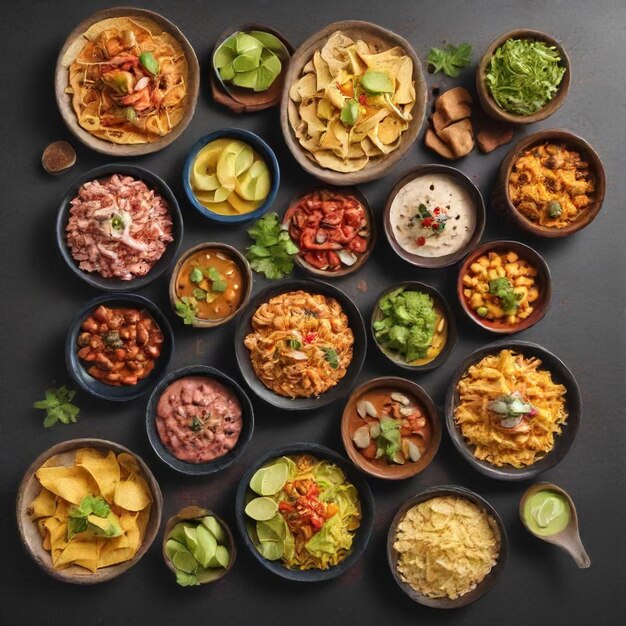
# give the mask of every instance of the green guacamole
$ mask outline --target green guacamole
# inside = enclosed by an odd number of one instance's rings
[[[571,516],[571,512],[569,503],[563,495],[551,490],[540,490],[535,493],[526,500],[523,511],[524,520],[531,531],[536,534],[542,536],[546,536],[553,535],[563,530],[568,526]]]

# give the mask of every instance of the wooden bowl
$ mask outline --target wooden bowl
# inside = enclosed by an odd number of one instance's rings
[[[209,515],[214,517],[221,526],[225,533],[227,538],[227,547],[230,553],[230,560],[227,568],[217,568],[213,578],[206,580],[199,584],[206,584],[215,582],[221,579],[229,573],[233,567],[237,556],[236,545],[230,528],[226,522],[214,512],[208,509],[192,505],[185,507],[167,521],[163,535],[162,546],[162,555],[165,563],[169,570],[176,574],[176,569],[167,555],[165,547],[171,532],[175,525],[181,522],[198,519]]]
[[[519,242],[507,240],[498,240],[484,243],[469,254],[461,265],[457,280],[457,294],[461,307],[467,316],[477,325],[491,332],[502,334],[510,334],[519,332],[530,328],[542,319],[550,307],[552,291],[552,282],[549,268],[543,257],[532,248]],[[482,255],[494,251],[501,253],[511,251],[517,253],[520,258],[527,261],[538,270],[538,275],[535,279],[539,290],[539,297],[533,304],[533,312],[526,318],[514,325],[510,325],[503,321],[483,319],[471,308],[463,293],[465,287],[462,281],[471,264]]]
[[[184,252],[179,258],[175,265],[170,278],[169,287],[169,298],[172,309],[175,313],[178,300],[176,289],[177,279],[184,263],[189,257],[204,249],[215,249],[223,251],[235,261],[240,268],[245,284],[241,286],[244,296],[238,308],[228,316],[220,319],[212,320],[196,318],[191,326],[195,328],[215,328],[227,323],[237,316],[240,312],[247,304],[249,300],[252,288],[253,278],[250,266],[244,255],[237,249],[227,244],[220,242],[205,242],[192,247]]]
[[[365,195],[357,187],[347,188],[334,188],[331,186],[316,186],[309,189],[303,193],[301,192],[295,195],[290,202],[285,213],[303,197],[315,191],[328,190],[345,195],[354,195],[364,208],[367,219],[370,235],[368,239],[368,246],[365,252],[359,256],[357,261],[351,266],[345,266],[336,271],[322,270],[314,267],[303,259],[303,255],[299,254],[295,255],[294,259],[295,263],[307,273],[319,278],[328,279],[343,277],[356,272],[363,266],[371,254],[376,242],[377,234],[375,220],[371,206]],[[288,225],[290,221],[283,217],[283,225]]]
[[[119,402],[135,400],[146,393],[156,384],[166,371],[174,350],[174,335],[168,320],[159,308],[152,302],[143,296],[136,294],[112,294],[97,297],[87,302],[74,316],[69,325],[65,343],[65,360],[68,371],[75,382],[88,393],[100,399]],[[77,341],[81,325],[86,318],[100,305],[123,308],[136,308],[146,310],[159,327],[163,335],[164,339],[160,356],[156,359],[154,368],[146,377],[138,380],[137,384],[130,386],[116,386],[105,383],[91,376],[86,369],[84,361],[78,357],[79,347]]]
[[[231,84],[223,82],[214,66],[213,61],[215,53],[221,44],[232,35],[238,32],[261,31],[274,35],[284,44],[291,55],[294,51],[294,47],[281,32],[271,27],[255,22],[248,22],[227,28],[217,37],[211,56],[211,66],[209,74],[211,93],[214,101],[227,107],[235,113],[239,114],[264,110],[275,106],[280,102],[287,66],[287,61],[282,61],[283,65],[281,73],[272,84],[269,89],[263,92],[256,92],[251,89],[241,88]]]
[[[367,336],[362,316],[353,301],[343,292],[336,287],[326,283],[312,280],[286,280],[267,287],[252,298],[237,326],[235,337],[235,352],[239,368],[246,383],[257,396],[274,406],[289,411],[312,410],[323,407],[345,396],[356,381],[363,366],[367,347]],[[338,383],[317,397],[307,397],[292,398],[279,395],[268,388],[256,375],[251,363],[249,352],[244,343],[245,337],[253,331],[251,321],[254,314],[259,307],[270,299],[284,293],[299,290],[331,297],[338,301],[347,317],[349,326],[354,334],[353,357],[345,375]]]
[[[459,486],[445,485],[430,488],[409,499],[401,505],[390,526],[387,538],[387,558],[394,579],[400,588],[414,601],[420,604],[434,608],[443,609],[459,608],[471,604],[483,596],[493,588],[500,578],[504,570],[508,557],[509,549],[508,538],[505,527],[498,513],[487,501],[477,494],[465,488]],[[465,498],[484,510],[495,523],[494,530],[500,540],[500,548],[497,562],[483,580],[471,591],[454,599],[446,598],[432,598],[424,595],[414,589],[403,580],[397,568],[398,560],[398,554],[394,547],[398,526],[408,511],[418,504],[436,497],[444,497],[451,496]]]
[[[259,564],[274,574],[286,579],[299,582],[320,582],[330,580],[343,574],[354,566],[366,550],[373,529],[375,517],[375,502],[370,487],[362,474],[345,458],[327,447],[314,443],[297,442],[277,447],[262,455],[244,474],[237,488],[235,503],[235,510],[237,526],[245,545]],[[280,456],[311,455],[318,459],[329,461],[342,469],[347,479],[357,490],[362,513],[361,523],[355,534],[350,552],[340,563],[325,570],[315,569],[303,570],[289,569],[283,565],[281,561],[271,561],[263,557],[257,550],[251,537],[251,533],[255,532],[245,513],[245,507],[254,493],[249,488],[250,481],[255,472],[264,465]]]
[[[129,163],[111,163],[91,169],[73,181],[62,197],[57,213],[55,227],[55,240],[57,249],[69,269],[79,278],[91,286],[103,291],[118,292],[142,289],[165,273],[173,262],[181,246],[184,228],[181,210],[175,195],[163,179],[148,170]],[[71,202],[78,194],[80,188],[87,182],[109,178],[115,174],[122,174],[143,181],[147,187],[162,196],[168,207],[173,226],[172,233],[174,240],[168,243],[162,255],[147,274],[127,280],[115,277],[105,278],[95,271],[89,272],[80,269],[67,244],[66,230],[70,216]]]
[[[66,441],[56,444],[41,454],[30,466],[23,477],[18,490],[16,507],[18,528],[21,540],[29,554],[38,566],[55,579],[72,584],[87,585],[101,583],[117,577],[132,567],[139,561],[149,548],[156,536],[160,525],[163,505],[161,490],[154,476],[143,460],[127,448],[115,442],[91,438],[85,438]],[[100,569],[92,573],[76,564],[64,569],[55,569],[49,552],[43,548],[41,537],[35,524],[29,514],[29,506],[41,489],[41,485],[34,474],[39,468],[53,457],[58,457],[61,465],[71,465],[74,460],[74,452],[83,446],[106,451],[112,450],[117,454],[123,452],[130,454],[138,461],[143,475],[149,486],[153,502],[151,513],[142,545],[131,560]]]
[[[462,457],[479,472],[492,478],[507,481],[518,481],[530,479],[555,466],[565,457],[574,440],[582,419],[582,402],[579,387],[572,373],[556,355],[535,343],[518,340],[508,340],[490,344],[471,353],[461,364],[452,376],[446,395],[444,406],[446,426],[453,444]],[[555,437],[555,442],[551,451],[530,466],[519,468],[508,466],[499,467],[488,462],[477,459],[474,455],[473,449],[467,442],[455,422],[454,413],[459,403],[458,383],[469,367],[489,355],[498,353],[504,349],[509,349],[522,354],[527,358],[534,357],[539,358],[542,362],[541,368],[549,370],[555,383],[564,385],[566,389],[565,404],[568,415],[567,422],[563,426],[561,434]]]
[[[462,172],[454,167],[438,164],[426,164],[416,166],[401,176],[388,194],[383,213],[384,230],[389,243],[398,256],[415,266],[429,269],[446,267],[455,264],[479,243],[485,227],[486,215],[484,200],[481,193],[474,183]],[[450,176],[467,189],[473,200],[476,213],[476,222],[474,232],[469,241],[461,248],[453,253],[439,257],[432,257],[422,256],[409,252],[400,246],[395,236],[391,222],[391,207],[395,198],[404,186],[415,179],[428,174],[437,174]]]
[[[281,127],[286,144],[296,160],[304,170],[321,180],[332,185],[354,185],[381,178],[405,155],[419,134],[425,116],[428,94],[421,63],[408,41],[391,31],[371,23],[363,21],[348,20],[331,23],[313,35],[300,46],[293,55],[286,74],[282,96],[280,114]],[[355,172],[343,173],[322,167],[311,159],[296,139],[288,120],[289,90],[291,86],[300,76],[303,68],[313,57],[314,52],[325,44],[331,34],[338,30],[342,31],[354,40],[361,39],[381,49],[387,49],[397,46],[402,47],[413,63],[413,79],[415,83],[416,101],[411,113],[413,117],[408,128],[403,134],[400,146],[388,154],[369,162],[362,170]]]
[[[501,216],[511,225],[527,233],[541,237],[552,238],[567,237],[583,229],[593,221],[600,211],[604,199],[606,187],[606,177],[602,162],[598,154],[586,140],[568,131],[560,129],[543,130],[523,138],[514,146],[502,161],[492,195],[492,203],[497,213]],[[516,160],[521,153],[528,148],[549,141],[553,141],[566,143],[581,153],[590,165],[596,181],[595,200],[576,221],[562,229],[545,227],[534,223],[517,210],[510,197],[508,182]]]
[[[499,121],[517,125],[523,125],[533,123],[547,118],[560,108],[568,93],[571,80],[571,66],[569,58],[561,44],[555,39],[543,32],[529,29],[515,29],[499,36],[488,47],[477,66],[476,77],[476,88],[482,108],[488,115]],[[494,99],[486,83],[487,68],[495,51],[509,39],[523,39],[543,42],[550,46],[555,46],[561,58],[560,63],[566,70],[556,93],[552,99],[540,110],[530,115],[522,115],[511,113],[501,108]]]
[[[146,408],[146,429],[150,443],[157,456],[168,466],[184,475],[193,476],[203,476],[218,472],[228,467],[240,459],[252,437],[254,429],[254,410],[249,398],[241,386],[234,380],[222,372],[212,367],[203,365],[190,365],[169,373],[162,378],[152,392]],[[164,444],[160,437],[156,425],[158,402],[168,386],[177,380],[189,376],[200,376],[216,380],[234,393],[241,406],[242,416],[242,427],[236,445],[225,454],[205,463],[190,463],[177,458]]]
[[[197,58],[194,49],[184,35],[174,24],[158,13],[149,10],[126,7],[115,7],[96,12],[74,28],[65,41],[57,59],[55,71],[55,98],[62,117],[68,128],[81,143],[100,153],[121,157],[134,157],[159,151],[168,146],[181,135],[193,117],[198,97],[200,72]],[[64,91],[69,86],[68,69],[84,45],[84,33],[93,25],[101,21],[118,17],[128,17],[136,21],[160,28],[174,37],[182,47],[188,63],[186,109],[182,119],[168,134],[153,142],[129,145],[116,144],[94,136],[79,125],[76,114],[73,109],[70,95]]]
[[[341,431],[343,443],[348,456],[358,468],[374,477],[392,480],[402,480],[419,474],[429,465],[434,458],[440,445],[442,428],[437,408],[432,399],[424,389],[412,381],[397,377],[377,377],[359,386],[350,396],[343,411],[341,423]],[[407,463],[403,465],[393,465],[383,461],[370,460],[364,457],[356,447],[352,439],[350,429],[350,417],[354,414],[358,400],[366,393],[379,388],[392,388],[415,397],[427,415],[432,429],[432,437],[430,445],[419,461]]]
[[[428,284],[416,281],[406,281],[386,289],[379,295],[373,308],[370,323],[370,331],[375,345],[382,354],[393,363],[405,369],[415,372],[423,372],[435,369],[444,363],[449,357],[457,343],[458,335],[456,319],[452,310],[447,301],[439,291]],[[380,300],[389,293],[401,288],[405,290],[410,290],[424,292],[431,296],[436,304],[443,310],[448,328],[448,333],[446,343],[440,353],[431,361],[422,365],[413,365],[407,362],[396,353],[382,346],[376,339],[374,327],[374,323],[383,317],[379,307]]]

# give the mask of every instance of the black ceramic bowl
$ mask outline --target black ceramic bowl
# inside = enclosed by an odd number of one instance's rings
[[[505,527],[498,513],[489,503],[476,493],[459,486],[445,485],[430,488],[404,502],[396,514],[390,526],[387,539],[387,558],[393,577],[400,588],[414,601],[433,608],[447,609],[463,607],[474,602],[491,590],[499,579],[504,569],[508,556],[509,548],[508,539]],[[444,497],[453,496],[466,498],[482,509],[493,519],[500,538],[500,549],[496,564],[482,581],[471,591],[455,599],[445,598],[431,598],[415,590],[402,579],[397,569],[398,554],[394,547],[397,527],[409,509],[420,503],[436,497]]]
[[[253,297],[239,319],[235,339],[235,350],[238,364],[244,379],[255,394],[267,402],[279,408],[293,411],[298,410],[311,410],[325,406],[343,397],[349,392],[359,375],[366,355],[367,339],[364,323],[359,310],[349,297],[336,287],[325,283],[312,280],[288,280],[266,288]],[[251,324],[252,317],[261,304],[280,294],[300,290],[316,294],[320,294],[334,298],[338,301],[347,317],[354,336],[353,357],[345,375],[336,385],[317,397],[307,398],[291,398],[280,396],[266,387],[256,375],[251,363],[248,349],[244,345],[245,336],[253,331]]]
[[[225,374],[214,368],[202,365],[192,365],[171,372],[162,378],[152,392],[146,408],[146,427],[149,440],[157,456],[165,463],[178,472],[189,475],[205,475],[217,472],[227,467],[240,458],[252,436],[254,428],[254,414],[252,405],[248,397],[239,384]],[[242,411],[242,429],[238,440],[234,448],[225,455],[207,463],[195,464],[182,461],[174,456],[163,443],[156,428],[156,412],[159,399],[167,387],[176,380],[188,376],[203,376],[214,379],[231,389],[237,397],[241,405]]]
[[[174,195],[166,183],[157,175],[145,169],[129,164],[114,163],[101,166],[88,171],[75,180],[64,194],[59,207],[56,220],[55,233],[57,247],[62,257],[73,273],[90,285],[98,289],[106,291],[127,291],[141,289],[166,272],[177,255],[183,238],[183,221],[179,205]],[[169,209],[173,224],[173,240],[167,246],[163,254],[146,275],[128,280],[122,280],[118,278],[105,278],[96,272],[87,272],[79,268],[66,244],[66,227],[69,219],[70,203],[76,196],[80,187],[85,183],[92,180],[105,178],[117,173],[131,176],[136,179],[143,180],[149,188],[154,190],[162,196]]]
[[[174,336],[170,325],[167,319],[156,305],[146,298],[136,294],[110,294],[97,297],[86,303],[76,314],[70,323],[65,345],[65,358],[68,371],[79,386],[92,395],[102,399],[114,401],[127,401],[136,399],[147,392],[162,376],[166,370],[174,349]],[[110,307],[133,308],[143,309],[148,312],[160,328],[164,336],[161,353],[156,362],[154,368],[147,377],[139,380],[137,384],[132,386],[116,386],[105,384],[89,375],[82,362],[77,355],[79,349],[77,342],[81,324],[100,304]]]
[[[558,357],[546,349],[534,343],[519,340],[492,343],[473,352],[465,359],[453,375],[447,392],[444,406],[446,426],[454,445],[459,452],[475,469],[486,475],[499,480],[514,481],[530,479],[555,466],[564,458],[571,446],[578,430],[582,417],[582,402],[579,387],[572,373]],[[519,468],[509,466],[499,467],[476,458],[471,447],[466,441],[454,420],[454,413],[459,401],[457,386],[459,381],[469,367],[488,355],[497,353],[503,349],[511,349],[522,354],[526,357],[538,357],[542,363],[541,368],[549,370],[555,383],[564,385],[566,389],[565,402],[568,417],[560,435],[556,436],[553,449],[543,457],[530,466]]]
[[[370,324],[370,331],[374,343],[380,352],[395,365],[414,372],[423,372],[435,369],[444,363],[450,356],[458,340],[458,335],[456,319],[451,308],[441,293],[433,287],[427,284],[415,281],[406,281],[384,290],[378,297],[373,309]],[[378,304],[384,296],[400,288],[410,291],[420,291],[428,294],[444,313],[447,326],[447,335],[446,342],[440,353],[431,361],[421,365],[414,365],[405,361],[400,354],[384,347],[376,340],[374,323],[383,317]]]
[[[245,544],[259,563],[268,570],[286,579],[303,582],[318,582],[332,579],[346,572],[359,560],[367,546],[372,532],[375,514],[375,503],[369,485],[363,476],[348,460],[322,445],[311,443],[294,443],[278,447],[266,453],[245,472],[237,488],[235,510],[237,526]],[[244,510],[247,503],[254,493],[248,488],[251,478],[258,469],[279,456],[308,454],[320,459],[328,460],[341,468],[344,472],[348,481],[354,485],[358,491],[362,515],[361,524],[354,537],[351,551],[341,563],[326,570],[290,570],[279,561],[271,561],[263,557],[257,550],[249,534],[253,529],[248,523]]]

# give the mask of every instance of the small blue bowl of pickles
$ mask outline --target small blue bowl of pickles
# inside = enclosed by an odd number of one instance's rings
[[[274,574],[290,580],[305,582],[317,582],[332,579],[344,573],[354,565],[365,551],[371,535],[375,513],[375,504],[369,485],[360,472],[342,456],[323,446],[312,443],[294,443],[273,449],[262,456],[243,476],[237,490],[235,505],[237,525],[245,544],[259,563]]]
[[[183,171],[183,186],[189,202],[205,218],[225,224],[235,224],[259,218],[269,210],[275,200],[280,183],[280,171],[278,161],[273,150],[261,137],[247,130],[235,128],[217,130],[201,138],[192,147],[186,159]]]

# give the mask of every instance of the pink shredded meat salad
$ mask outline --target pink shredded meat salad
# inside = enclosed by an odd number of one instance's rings
[[[173,228],[172,220],[165,200],[142,181],[129,176],[114,174],[108,179],[88,181],[81,186],[77,196],[71,201],[70,215],[66,230],[66,240],[72,256],[81,270],[98,273],[105,278],[115,277],[126,281],[147,274],[164,253],[168,243],[173,240],[172,232]]]

